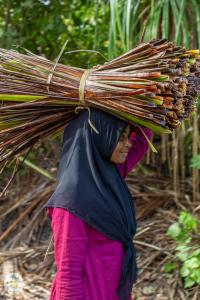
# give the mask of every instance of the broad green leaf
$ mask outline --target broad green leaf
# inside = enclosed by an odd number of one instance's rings
[[[200,284],[200,268],[193,270],[192,274],[190,275],[191,279],[195,280],[196,283]]]
[[[191,229],[196,231],[197,230],[198,222],[197,218],[193,216],[192,215],[192,214],[186,211],[181,211],[179,218],[179,222],[188,229]]]
[[[172,273],[174,269],[178,268],[177,267],[177,263],[173,262],[167,262],[169,263],[165,263],[164,266],[164,272],[167,273]]]
[[[185,267],[186,267],[191,269],[200,267],[200,261],[197,257],[193,257],[191,258],[184,262],[186,263],[184,263]]]
[[[185,251],[181,252],[178,252],[176,255],[176,257],[182,261],[183,262],[185,262],[188,258],[188,252],[183,252]]]
[[[180,270],[180,275],[183,277],[185,277],[189,275],[191,270],[187,267],[184,265],[183,265]]]
[[[186,279],[185,277],[184,286],[186,288],[188,288],[194,285],[195,283],[195,281],[189,277],[187,277]]]
[[[181,245],[178,245],[176,248],[176,250],[183,252],[185,251],[185,252],[190,250],[191,248],[192,250],[192,247],[185,244]]]
[[[199,260],[200,258],[200,248],[192,252],[189,256],[190,257],[198,257]],[[200,247],[200,246],[199,245],[199,247]]]
[[[171,237],[173,238],[177,238],[181,233],[181,229],[180,225],[176,222],[177,223],[172,224],[168,229],[166,234]]]

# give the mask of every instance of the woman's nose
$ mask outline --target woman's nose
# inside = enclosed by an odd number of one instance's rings
[[[128,139],[126,139],[125,142],[126,147],[131,148],[132,145],[130,140]]]

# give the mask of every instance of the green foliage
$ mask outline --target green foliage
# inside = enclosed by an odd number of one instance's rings
[[[67,0],[58,1],[48,0],[42,0],[38,1],[26,0],[22,1],[16,0],[10,1],[0,0],[1,9],[0,14],[0,35],[1,39],[0,46],[4,48],[9,48],[18,45],[28,49],[37,54],[44,55],[50,59],[55,59],[65,41],[69,40],[66,51],[82,49],[98,50],[103,54],[108,53],[109,59],[114,57],[128,50],[139,42],[146,24],[144,40],[148,40],[157,37],[165,37],[175,41],[180,44],[184,43],[185,47],[200,47],[200,2],[196,0],[187,1],[183,0],[160,0],[156,1],[148,0],[112,0],[108,1],[102,0],[87,1],[75,0],[71,1]],[[95,64],[104,62],[99,55],[85,52],[64,54],[61,62],[77,65],[87,68]]]
[[[153,38],[166,38],[176,42],[180,45],[184,44],[185,48],[196,47],[200,47],[200,2],[197,0],[185,1],[187,0],[159,0],[155,1],[149,0],[144,0],[140,1],[136,0],[110,0],[110,18],[109,41],[109,58],[112,58],[128,50],[140,41],[144,29],[146,28],[144,36],[144,41],[148,41]]]
[[[171,238],[176,241],[176,255],[177,261],[173,262],[169,262],[164,265],[164,272],[171,273],[180,265],[179,271],[180,275],[184,280],[184,287],[187,288],[200,283],[200,245],[199,238],[200,232],[198,219],[190,213],[186,211],[181,211],[179,217],[178,222],[173,223],[168,229],[166,233]]]
[[[178,267],[177,263],[173,262],[169,262],[165,264],[164,267],[164,272],[166,273],[170,273]]]
[[[66,51],[82,49],[95,49],[102,53],[107,51],[109,5],[106,4],[106,1],[82,1],[78,0],[46,1],[42,0],[38,1],[27,0],[21,1],[16,0],[10,1],[0,0],[0,36],[1,38],[0,47],[7,48],[13,48],[14,44],[30,50],[35,53],[40,55],[44,55],[50,59],[55,59],[58,55],[65,41],[68,39],[69,43],[67,44]],[[87,68],[93,64],[102,61],[100,55],[84,52],[76,54],[63,54],[61,62]]]
[[[194,156],[191,161],[191,167],[195,168],[200,169],[200,154],[199,154],[195,156]]]

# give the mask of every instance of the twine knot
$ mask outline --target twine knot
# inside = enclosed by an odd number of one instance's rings
[[[89,113],[88,122],[91,128],[98,134],[99,134],[99,132],[92,123],[90,117],[90,107],[86,106],[86,103],[84,97],[86,81],[91,70],[92,69],[88,69],[84,71],[80,80],[79,87],[79,95],[80,105],[76,107],[74,111],[75,111],[76,114],[79,114],[82,110],[87,109]]]

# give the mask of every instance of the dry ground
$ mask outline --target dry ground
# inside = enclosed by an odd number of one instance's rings
[[[55,184],[47,181],[39,181],[33,178],[31,186],[24,186],[22,194],[20,188],[10,189],[6,196],[1,199],[0,218],[1,229],[0,274],[0,300],[4,300],[19,299],[19,300],[38,299],[49,300],[49,294],[52,280],[56,271],[54,260],[53,245],[50,247],[48,255],[44,258],[51,235],[50,221],[47,216],[42,207],[55,188]],[[168,226],[177,220],[177,217],[181,209],[186,209],[192,211],[198,207],[200,198],[196,203],[192,203],[191,198],[191,182],[188,180],[180,183],[181,194],[177,198],[174,192],[169,178],[160,177],[155,174],[147,175],[142,174],[138,176],[134,171],[127,179],[127,182],[136,202],[138,225],[137,233],[134,239],[137,252],[137,259],[139,272],[136,286],[137,292],[135,299],[140,300],[200,300],[200,286],[187,289],[183,289],[183,283],[179,276],[178,269],[171,275],[166,275],[163,271],[163,264],[174,258],[175,243],[165,235]],[[12,292],[8,290],[5,281],[6,276],[13,273],[21,275],[23,279],[23,288],[20,289],[20,279],[18,278],[13,282]],[[200,218],[200,208],[195,213]]]

